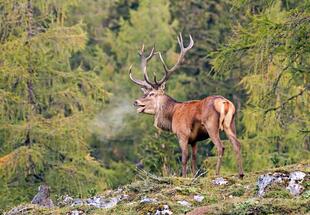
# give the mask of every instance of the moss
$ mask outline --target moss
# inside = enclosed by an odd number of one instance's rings
[[[177,192],[183,195],[187,195],[187,196],[191,194],[193,194],[197,192],[198,192],[199,188],[195,187],[187,186],[183,186],[181,187],[177,187],[176,190]]]
[[[310,190],[305,190],[307,191],[304,191],[301,197],[304,199],[306,199],[310,200]]]
[[[244,195],[245,191],[245,188],[242,186],[232,186],[232,188],[228,190],[230,191],[229,194],[229,195],[239,197],[243,195]]]
[[[291,198],[292,196],[289,192],[289,191],[284,189],[280,189],[278,190],[268,191],[270,192],[266,193],[265,198]]]
[[[205,197],[203,202],[208,204],[212,204],[217,203],[219,199],[218,199],[217,195],[212,194],[210,195]]]
[[[209,206],[209,214],[225,214],[229,215],[258,214],[306,214],[310,212],[310,201],[300,200],[296,201],[296,199],[274,199],[270,198],[266,199],[256,198],[251,198],[249,199],[231,199],[227,201],[221,202]]]
[[[122,215],[130,215],[137,214],[137,210],[136,210],[138,203],[134,202],[135,203],[125,204],[120,204],[115,207],[116,208],[108,209],[98,209],[92,214],[97,215],[109,215],[113,214]]]
[[[308,176],[303,182],[302,184],[306,190],[310,190],[310,179]]]
[[[273,213],[273,212],[272,208],[268,205],[261,205],[254,201],[250,199],[250,200],[245,201],[237,204],[233,206],[232,210],[228,213],[234,215],[257,214],[268,214]]]
[[[168,186],[165,184],[153,183],[155,182],[149,181],[137,181],[131,184],[126,186],[125,188],[126,190],[138,193],[145,193],[157,191],[162,190],[160,189],[164,188]]]
[[[264,197],[267,198],[292,198],[292,196],[288,190],[286,189],[285,184],[281,184],[277,183],[272,185],[268,188]]]
[[[178,186],[182,186],[182,185],[186,186],[190,186],[195,184],[195,181],[191,178],[175,177],[171,177],[170,179],[171,185]]]
[[[142,203],[144,204],[139,204],[136,208],[137,213],[140,215],[148,214],[149,213],[154,214],[158,209],[163,207],[163,204],[159,203]]]

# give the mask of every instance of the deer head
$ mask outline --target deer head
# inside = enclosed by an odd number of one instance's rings
[[[173,67],[169,69],[166,64],[160,52],[155,52],[155,47],[152,48],[150,54],[146,56],[144,52],[144,44],[138,54],[141,60],[141,69],[143,74],[144,80],[140,80],[136,79],[132,76],[132,65],[130,66],[129,71],[129,76],[132,81],[136,84],[140,86],[144,94],[141,98],[135,100],[134,105],[139,113],[155,114],[157,109],[160,107],[165,98],[165,85],[168,80],[173,73],[179,66],[183,60],[186,52],[192,48],[194,44],[193,38],[189,34],[190,41],[188,46],[184,47],[182,35],[180,34],[177,38],[180,48],[180,53],[178,59],[176,63]],[[150,81],[149,77],[147,73],[147,63],[156,55],[158,55],[160,59],[163,66],[165,72],[163,78],[158,81],[155,73],[153,78],[154,82]]]

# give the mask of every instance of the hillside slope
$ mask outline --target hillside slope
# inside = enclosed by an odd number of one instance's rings
[[[228,175],[214,181],[215,176],[203,176],[196,178],[185,178],[175,177],[163,178],[152,175],[144,171],[137,171],[138,180],[117,190],[111,190],[96,196],[85,200],[68,197],[64,197],[56,203],[59,206],[49,209],[30,204],[21,205],[6,213],[7,215],[18,214],[70,214],[74,215],[83,214],[98,214],[102,215],[115,214],[119,215],[136,214],[226,214],[310,214],[310,160],[299,164],[287,166],[275,169],[271,169],[261,172],[248,173],[243,180],[239,180],[237,177]],[[294,196],[287,190],[288,182],[285,178],[279,182],[267,186],[264,197],[258,197],[258,190],[257,181],[260,176],[268,174],[284,176],[296,171],[300,171],[306,174],[303,180],[297,181],[303,188],[301,194],[297,196]],[[100,206],[106,208],[96,208]]]

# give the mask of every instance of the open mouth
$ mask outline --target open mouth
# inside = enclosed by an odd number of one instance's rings
[[[144,104],[137,100],[132,104],[137,108],[137,112],[139,113],[143,113],[144,112],[146,107],[145,106]]]
[[[137,108],[137,112],[140,113],[144,112],[145,108],[145,105],[138,105]]]

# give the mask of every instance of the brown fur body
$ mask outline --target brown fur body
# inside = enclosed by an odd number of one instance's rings
[[[144,94],[141,98],[137,99],[134,104],[137,108],[137,112],[154,115],[154,126],[163,130],[173,132],[178,138],[182,153],[182,175],[186,176],[186,167],[189,155],[188,150],[189,144],[192,148],[192,171],[195,175],[196,164],[197,146],[196,142],[210,138],[216,147],[218,156],[216,170],[216,174],[219,175],[222,158],[224,151],[224,147],[219,137],[220,129],[224,131],[232,144],[237,156],[239,172],[239,176],[243,178],[243,169],[242,167],[240,143],[237,138],[234,121],[235,108],[233,103],[221,96],[210,96],[201,100],[197,100],[184,102],[178,102],[164,93],[165,83],[182,62],[187,51],[193,47],[194,42],[190,34],[189,38],[190,40],[188,47],[184,47],[182,35],[178,35],[178,41],[180,48],[180,54],[176,63],[170,70],[165,63],[160,52],[155,52],[155,47],[153,47],[149,55],[145,55],[144,48],[144,44],[138,53],[141,60],[141,67],[143,74],[144,80],[135,79],[132,75],[131,71],[132,65],[129,69],[129,77],[134,83],[140,86]],[[153,84],[150,80],[147,73],[147,63],[156,55],[158,55],[163,65],[165,72],[164,77],[158,81],[155,74]]]
[[[219,131],[223,129],[232,143],[233,143],[237,156],[239,168],[239,173],[240,177],[243,177],[243,172],[240,151],[240,143],[237,139],[235,131],[234,119],[235,107],[230,101],[221,96],[210,96],[203,99],[184,102],[178,102],[164,94],[158,100],[158,104],[155,109],[155,116],[154,126],[163,130],[173,132],[178,137],[181,149],[182,149],[182,162],[183,166],[182,173],[183,177],[186,173],[186,165],[188,158],[188,146],[192,145],[192,167],[193,175],[196,167],[197,141],[201,141],[206,139],[211,138],[217,149],[219,158],[218,159],[216,173],[219,174],[221,161],[224,151],[224,147],[219,137]]]

